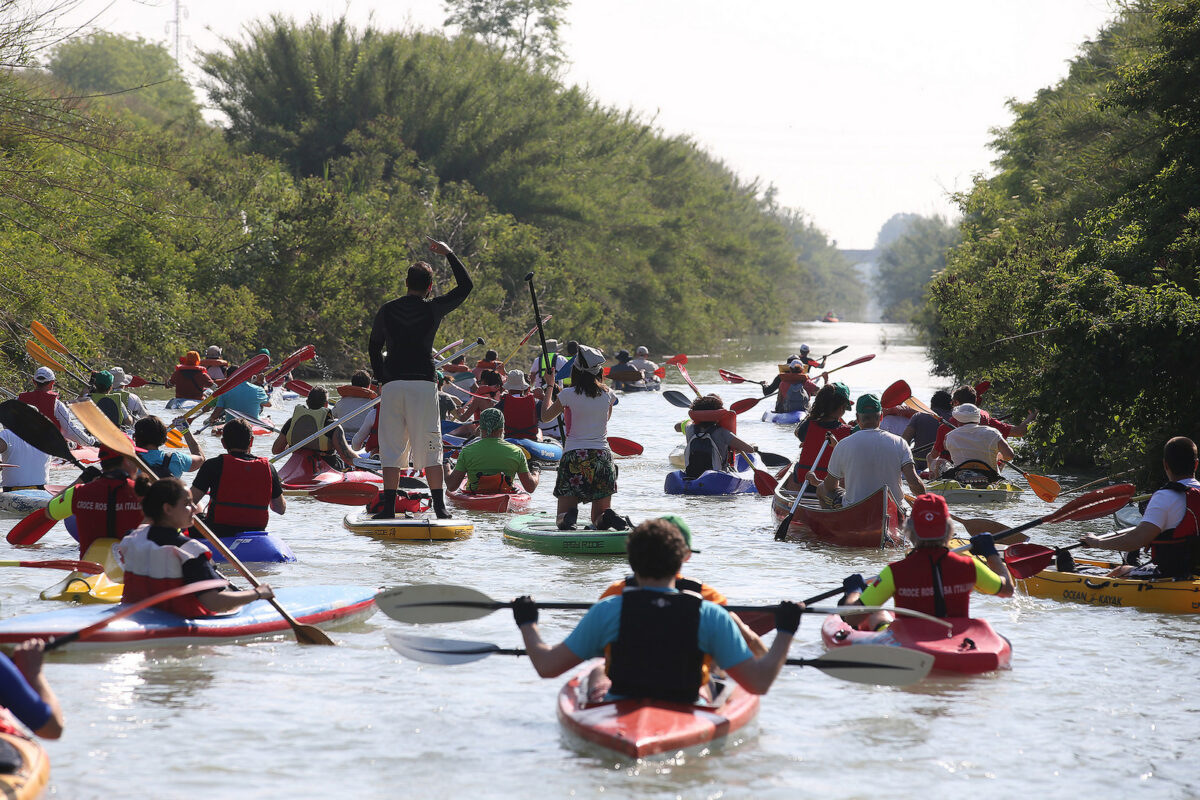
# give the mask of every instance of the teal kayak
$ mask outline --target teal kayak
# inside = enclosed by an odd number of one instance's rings
[[[504,527],[504,537],[507,542],[526,547],[545,553],[563,555],[624,555],[627,531],[600,531],[589,528],[561,531],[556,526],[555,515],[544,512],[513,517]]]

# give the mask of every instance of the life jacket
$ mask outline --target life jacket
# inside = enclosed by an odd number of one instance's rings
[[[1177,482],[1169,482],[1163,486],[1163,490],[1170,490],[1184,493],[1186,506],[1183,518],[1176,527],[1162,532],[1150,543],[1151,559],[1164,575],[1178,579],[1191,577],[1200,566],[1200,489]]]
[[[781,374],[778,398],[776,402],[776,413],[795,411],[807,411],[810,397],[808,388],[811,383],[806,374],[802,372],[798,373],[789,371],[789,372]]]
[[[55,409],[59,397],[58,393],[51,391],[28,391],[17,395],[18,400],[34,407],[54,423],[59,432],[63,432],[62,426],[56,417]]]
[[[557,353],[539,355],[534,364],[534,368],[529,376],[529,381],[531,385],[540,386],[547,384],[543,379],[543,371],[548,374],[553,378],[556,374],[555,364],[557,357]]]
[[[336,390],[341,397],[352,397],[369,399],[373,399],[377,397],[377,393],[368,388],[351,385],[338,387]]]
[[[623,593],[618,634],[610,649],[611,659],[609,670],[613,694],[693,704],[703,683],[703,655],[698,640],[702,598],[691,593],[653,591],[627,588]]]
[[[130,531],[142,523],[143,515],[140,498],[134,492],[134,481],[123,472],[105,474],[90,483],[75,486],[72,491],[72,512],[75,516],[81,556],[96,539],[105,538],[121,539]]]
[[[475,486],[471,491],[481,494],[515,493],[514,483],[503,473],[487,474],[477,473]]]
[[[134,530],[113,548],[124,570],[123,603],[136,602],[158,593],[185,585],[182,570],[183,563],[198,557],[211,559],[212,555],[207,546],[198,540],[189,539],[181,545],[158,545],[149,538],[150,525],[143,525]],[[195,595],[186,595],[160,603],[155,607],[185,617],[204,617],[214,615]]]
[[[171,378],[171,382],[175,389],[175,396],[180,399],[199,400],[203,398],[203,392],[206,387],[201,385],[197,378],[199,374],[209,374],[202,366],[178,364]]]
[[[895,587],[894,601],[896,606],[942,617],[968,617],[970,596],[976,581],[976,568],[974,560],[968,555],[951,552],[944,547],[934,548],[917,548],[903,559],[890,565]]]
[[[129,423],[129,413],[126,405],[128,398],[128,393],[123,391],[111,391],[109,392],[93,392],[90,396],[92,400],[111,422],[119,427],[126,427]]]
[[[215,380],[227,377],[229,361],[221,359],[212,359],[206,358],[198,361],[198,366],[205,369],[209,376]]]
[[[311,409],[304,405],[295,407],[287,435],[287,445],[291,446],[311,436],[330,422],[330,412],[329,408]],[[332,438],[328,432],[307,443],[302,449],[312,450],[322,453],[328,453],[332,451]]]
[[[470,371],[470,368],[463,364],[447,364],[440,368],[445,373],[460,373]]]
[[[820,463],[814,463],[825,441],[826,434],[831,433],[839,440],[846,437],[851,431],[850,427],[840,422],[836,428],[827,428],[813,420],[809,420],[795,469],[795,477],[797,481],[802,481],[810,470],[814,471],[818,480],[824,480],[827,474],[827,466],[832,455],[833,447],[826,447],[820,459]]]
[[[490,370],[495,371],[503,375],[504,373],[502,362],[491,360],[479,360],[476,365],[471,371],[477,380],[478,380],[484,370]]]
[[[503,414],[506,434],[511,437],[536,439],[539,430],[537,410],[538,399],[529,394],[517,395],[508,394],[501,402],[501,410]]]
[[[208,510],[208,518],[212,523],[250,530],[265,530],[269,517],[269,506],[273,485],[270,463],[264,458],[249,459],[236,457],[230,454],[223,454],[220,483],[212,489],[212,498]]]

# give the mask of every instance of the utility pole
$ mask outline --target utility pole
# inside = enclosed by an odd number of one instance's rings
[[[187,8],[182,4],[182,0],[174,0],[174,19],[168,23],[166,29],[169,34],[173,34],[174,44],[175,60],[182,70],[183,66],[181,59],[183,35],[182,34],[182,22],[188,15]]]

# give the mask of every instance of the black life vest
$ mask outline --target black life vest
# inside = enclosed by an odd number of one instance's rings
[[[611,646],[610,674],[613,694],[683,703],[695,703],[703,678],[703,654],[698,645],[701,598],[691,593],[648,591],[628,588],[623,593],[618,636]]]
[[[1200,567],[1200,488],[1190,487],[1178,482],[1169,482],[1161,488],[1184,493],[1186,506],[1183,518],[1176,527],[1162,532],[1150,544],[1151,559],[1163,575],[1178,579],[1190,578]]]

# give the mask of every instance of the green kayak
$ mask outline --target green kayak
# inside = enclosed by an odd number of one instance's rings
[[[562,555],[624,555],[627,531],[600,531],[589,528],[561,531],[557,529],[554,515],[546,512],[515,516],[504,527],[504,537],[506,541],[546,553]]]

